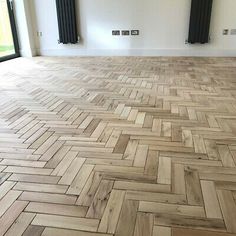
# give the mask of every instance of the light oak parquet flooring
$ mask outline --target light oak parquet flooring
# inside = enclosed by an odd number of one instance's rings
[[[155,236],[236,236],[236,58],[175,58],[143,57],[75,57],[61,58],[39,57],[31,59],[20,58],[0,64],[0,236]]]

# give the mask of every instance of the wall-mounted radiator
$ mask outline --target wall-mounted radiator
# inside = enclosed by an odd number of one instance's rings
[[[56,0],[57,14],[58,21],[59,37],[59,43],[67,44],[70,43],[74,44],[78,42],[78,33],[77,29],[76,12],[76,7],[75,0]]]
[[[189,33],[188,42],[192,44],[196,43],[200,43],[204,44],[209,42],[209,35],[211,16],[213,0],[192,0],[191,11],[190,20]]]

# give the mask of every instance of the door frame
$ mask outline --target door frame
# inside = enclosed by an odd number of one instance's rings
[[[11,0],[5,0],[7,1],[7,5],[8,9],[9,17],[11,27],[12,37],[13,35],[13,40],[15,51],[15,53],[13,54],[1,57],[0,58],[0,62],[1,62],[12,59],[19,57],[20,57],[19,46],[17,31],[15,20],[14,12],[14,8],[13,1]]]

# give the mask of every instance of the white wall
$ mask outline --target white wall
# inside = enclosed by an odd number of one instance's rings
[[[206,45],[186,45],[185,40],[187,39],[188,31],[191,0],[77,0],[80,35],[82,39],[79,45],[64,45],[58,44],[58,33],[55,0],[30,0],[32,4],[31,9],[35,9],[33,24],[35,29],[34,34],[38,53],[44,55],[172,55],[191,55],[222,56],[236,56],[236,35],[223,36],[221,31],[225,28],[236,28],[236,0],[214,0],[211,28],[211,43]],[[115,29],[123,30],[140,29],[140,36],[112,36],[111,31]],[[41,31],[43,35],[39,38],[36,34],[36,31]]]
[[[32,27],[31,9],[29,7],[27,0],[15,0],[14,3],[15,16],[16,20],[16,24],[18,35],[20,50],[21,57],[22,56],[27,57],[31,57],[36,55],[35,40],[34,35],[34,31]]]

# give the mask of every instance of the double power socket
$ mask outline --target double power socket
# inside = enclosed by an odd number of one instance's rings
[[[115,36],[121,36],[119,35],[125,36],[130,36],[128,35],[137,36],[140,34],[139,30],[112,30],[112,35]]]
[[[228,29],[223,29],[223,35],[236,35],[236,29],[230,29],[232,30]]]

